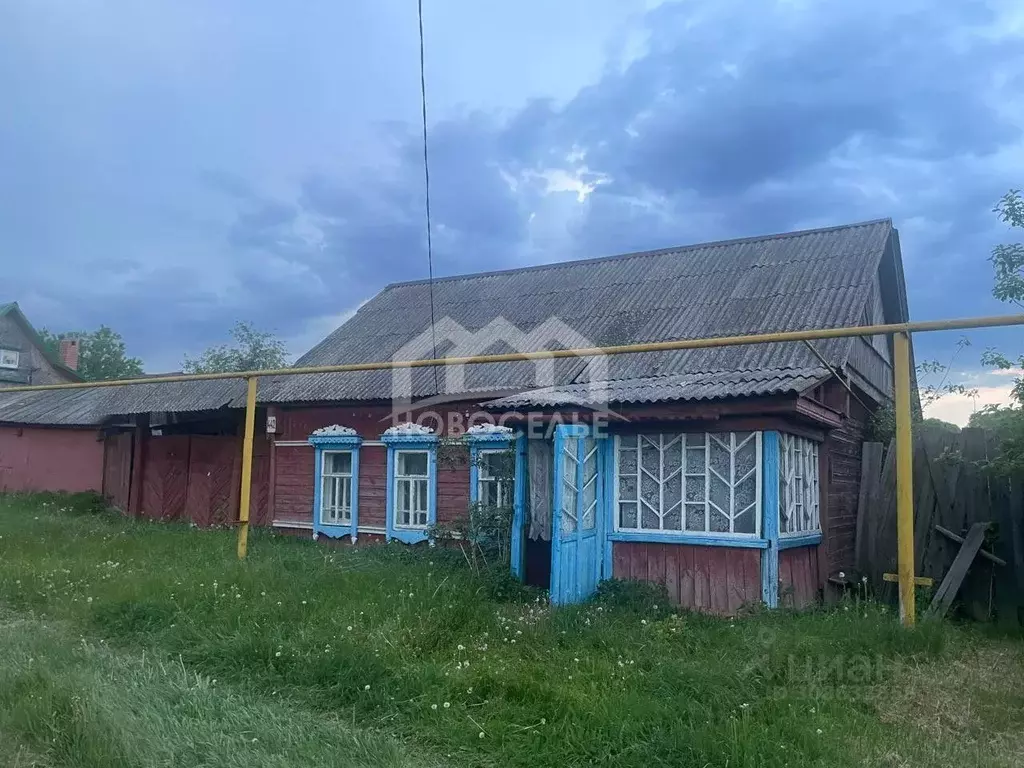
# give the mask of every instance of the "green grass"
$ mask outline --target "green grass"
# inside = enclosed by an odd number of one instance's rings
[[[540,594],[517,588],[501,577],[473,575],[454,552],[398,547],[338,548],[256,532],[245,563],[234,558],[233,533],[127,520],[78,498],[36,496],[0,498],[0,647],[12,650],[0,656],[0,762],[13,765],[356,765],[577,766],[1019,765],[1024,752],[1024,645],[1019,638],[994,638],[969,628],[934,623],[905,633],[884,607],[854,601],[829,611],[801,614],[757,612],[736,621],[675,613],[650,591],[619,584],[589,605],[552,611]]]

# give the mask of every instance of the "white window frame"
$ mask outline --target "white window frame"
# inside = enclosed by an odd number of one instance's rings
[[[779,464],[779,538],[821,533],[820,506],[820,467],[818,442],[787,433],[780,433]],[[804,523],[804,512],[807,507],[811,507],[810,522]]]
[[[486,483],[494,483],[497,488],[498,507],[513,508],[514,482],[496,477],[485,476],[483,471],[485,466],[484,457],[493,454],[510,454],[510,449],[481,449],[477,451],[477,481],[476,498],[478,503],[483,504],[486,497],[484,487]]]
[[[719,433],[649,432],[637,433],[637,498],[624,500],[620,496],[620,456],[621,436],[616,436],[614,441],[613,532],[640,535],[676,537],[682,538],[721,537],[741,540],[760,539],[762,535],[763,495],[763,432],[754,430],[749,437],[737,443],[736,432]],[[660,502],[659,528],[642,528],[642,452],[640,448],[642,436],[652,437],[659,437],[660,458],[659,474],[663,475],[665,442],[667,437],[670,446],[678,439],[679,443],[676,449],[681,451],[681,467],[667,478],[661,477],[659,482]],[[730,510],[722,510],[730,517],[730,531],[710,531],[711,500],[710,485],[711,472],[720,477],[711,466],[711,440],[717,440],[720,446],[727,440],[730,453],[730,478],[722,478],[730,488]],[[673,480],[680,482],[680,529],[664,528],[665,504],[665,483]],[[735,458],[736,450],[748,440],[754,441],[755,467],[741,478],[736,479]],[[755,477],[755,502],[739,512],[734,512],[736,486],[749,478],[752,471]],[[705,511],[705,526],[699,530],[686,528],[686,507],[703,503]],[[704,454],[703,474],[687,472],[687,452],[703,448]],[[636,503],[637,510],[636,527],[621,526],[621,502]],[[754,514],[754,532],[733,532],[736,517],[747,512]],[[686,502],[687,485],[691,480],[703,484],[703,501]],[[688,438],[703,437],[703,445],[688,446]]]
[[[413,530],[424,530],[430,525],[430,500],[431,484],[430,480],[431,464],[430,458],[431,450],[426,448],[417,448],[413,449],[395,449],[394,454],[394,473],[393,484],[394,502],[393,506],[394,514],[393,526],[398,529]],[[422,454],[426,462],[426,472],[421,475],[404,475],[400,473],[402,463],[401,458],[405,454]],[[402,498],[401,489],[403,483],[408,483],[410,487],[409,499],[419,500],[421,484],[424,489],[422,496],[423,509],[402,510],[401,505]],[[409,513],[410,521],[414,520],[417,514],[422,514],[423,524],[412,522],[402,522],[405,511]]]
[[[352,514],[354,506],[354,481],[355,453],[352,449],[336,450],[325,449],[321,451],[321,465],[320,524],[324,526],[333,526],[350,527],[352,522]],[[329,479],[335,487],[339,486],[343,489],[347,489],[347,505],[334,505],[334,509],[342,513],[337,519],[331,520],[325,515],[328,510],[326,486]],[[346,453],[349,457],[349,473],[331,473],[327,472],[328,462],[328,456]]]
[[[9,369],[18,369],[20,365],[20,351],[3,348],[5,349],[0,349],[0,368]]]

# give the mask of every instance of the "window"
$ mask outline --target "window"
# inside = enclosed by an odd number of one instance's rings
[[[735,535],[755,537],[760,535],[761,487],[761,434],[753,432],[732,433],[664,433],[621,436],[616,439],[617,530],[686,534]]]
[[[509,473],[510,450],[483,450],[478,452],[477,467],[477,502],[483,505],[494,507],[511,507],[513,501],[512,487],[508,478]]]
[[[336,538],[348,535],[355,543],[359,529],[359,467],[361,440],[354,429],[335,424],[317,429],[309,437],[307,442],[315,448],[315,487],[312,518],[314,539],[322,535]]]
[[[20,354],[18,351],[5,349],[0,349],[0,368],[17,369],[19,366],[20,358]]]
[[[350,526],[352,521],[352,495],[353,457],[351,451],[323,451],[322,456],[322,485],[320,515],[320,522],[324,525],[333,525]]]
[[[395,494],[395,525],[399,527],[414,528],[425,528],[428,524],[429,502],[429,451],[396,451]]]
[[[820,531],[818,446],[814,441],[788,434],[780,434],[779,509],[780,513],[779,530],[781,536],[816,532]]]

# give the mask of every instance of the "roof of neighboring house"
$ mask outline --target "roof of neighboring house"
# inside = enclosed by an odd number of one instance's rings
[[[81,381],[82,377],[77,371],[67,366],[46,344],[20,308],[17,302],[0,303],[0,318],[10,315],[16,318],[20,323],[29,339],[45,358],[50,363],[73,381]],[[14,383],[23,383],[20,379]]]
[[[229,404],[241,395],[244,400],[245,382],[240,380],[216,380],[139,384],[88,389],[48,390],[20,392],[6,392],[0,388],[0,422],[9,423],[74,426],[83,425],[99,425],[107,418],[155,412],[189,412],[219,409]]]
[[[890,219],[856,224],[433,280],[437,356],[457,356],[562,347],[599,346],[780,331],[859,325],[882,259],[895,233]],[[828,376],[828,369],[802,341],[556,361],[547,381],[535,362],[465,365],[461,381],[446,382],[447,369],[437,369],[442,394],[506,393],[511,396],[492,405],[575,403],[594,380],[608,381],[609,402],[704,399],[802,391]],[[297,367],[432,357],[429,282],[417,281],[390,285],[359,309],[354,316],[298,360]],[[266,402],[390,399],[405,375],[413,398],[436,394],[433,367],[404,372],[378,371],[286,377],[261,381],[259,400]],[[853,339],[816,341],[815,348],[835,369],[845,366]]]

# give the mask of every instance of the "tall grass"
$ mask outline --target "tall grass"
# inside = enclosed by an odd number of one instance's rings
[[[540,594],[516,587],[500,576],[476,577],[447,551],[387,546],[336,549],[257,531],[245,563],[234,559],[231,533],[128,520],[67,497],[20,497],[0,501],[0,602],[21,617],[65,623],[94,643],[102,640],[126,654],[141,653],[249,696],[347,723],[356,730],[414,748],[422,765],[433,760],[459,765],[548,766],[591,765],[639,766],[678,765],[778,766],[875,764],[925,748],[947,750],[924,731],[882,718],[884,693],[902,685],[906,669],[941,664],[984,642],[975,633],[936,623],[906,633],[883,607],[853,601],[831,611],[802,614],[756,612],[735,621],[674,612],[650,591],[611,590],[592,604],[552,611]],[[988,764],[989,757],[956,750],[958,764]],[[269,726],[262,715],[252,719],[255,732]],[[342,740],[339,754],[357,749]],[[1012,716],[1002,730],[1024,722]]]

